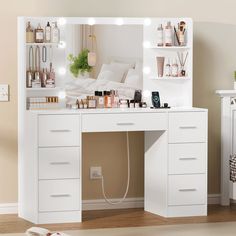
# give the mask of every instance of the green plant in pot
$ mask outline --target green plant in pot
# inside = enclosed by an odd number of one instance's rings
[[[89,50],[87,49],[83,49],[79,54],[78,56],[74,56],[71,54],[68,55],[68,59],[70,62],[70,72],[72,73],[75,78],[80,77],[80,76],[83,77],[87,74],[92,71],[92,66],[89,66],[88,61],[88,56]]]

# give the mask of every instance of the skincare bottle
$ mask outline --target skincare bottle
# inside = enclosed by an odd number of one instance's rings
[[[82,100],[79,102],[79,109],[83,109],[84,108]]]
[[[135,106],[135,101],[134,100],[130,100],[129,104],[129,108],[134,108]]]
[[[95,96],[87,96],[87,100],[88,108],[96,108],[96,100]]]
[[[26,34],[26,43],[34,43],[34,32],[32,27],[31,26],[30,22],[27,23]]]
[[[98,91],[97,107],[98,108],[104,108],[104,98],[102,92],[103,91]]]
[[[50,43],[51,41],[51,27],[49,22],[47,22],[47,24],[45,28],[45,41],[46,43]]]
[[[32,88],[32,86],[33,76],[31,71],[27,71],[26,76],[26,87],[28,88]]]
[[[50,63],[50,70],[48,74],[48,78],[46,83],[46,87],[49,88],[54,88],[55,86],[55,73],[53,68],[52,67],[52,63]]]
[[[35,42],[38,43],[43,43],[44,41],[44,31],[41,27],[39,23],[38,26],[35,30]]]
[[[173,42],[172,41],[172,28],[170,20],[168,23],[167,21],[167,24],[165,28],[165,46],[172,46]]]
[[[104,91],[104,107],[107,108],[111,108],[111,100],[110,91]]]
[[[37,70],[37,72],[35,72],[35,78],[32,82],[32,88],[41,88],[41,85],[40,74]]]
[[[161,47],[161,46],[165,45],[163,43],[163,29],[162,24],[160,24],[157,29],[157,46]]]
[[[172,76],[171,75],[171,67],[169,58],[168,58],[166,63],[165,66],[165,75],[168,77]]]
[[[178,66],[176,58],[174,61],[173,59],[172,68],[172,76],[174,77],[178,77]]]
[[[53,23],[54,27],[52,27],[51,32],[52,30],[51,37],[51,42],[54,43],[59,43],[60,39],[60,31],[58,27],[57,26],[57,22],[55,22]]]
[[[41,83],[41,87],[46,87],[47,79],[48,79],[47,76],[47,69],[45,69],[43,68],[42,78]]]
[[[119,106],[119,97],[117,89],[115,92],[114,99],[113,107],[116,108],[120,107]]]

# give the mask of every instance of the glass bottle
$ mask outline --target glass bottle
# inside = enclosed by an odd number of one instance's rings
[[[168,23],[167,21],[167,24],[165,28],[165,46],[171,46],[173,45],[172,36],[172,28],[170,20]]]
[[[157,29],[157,46],[159,46],[159,47],[163,46],[163,29],[162,24],[160,24]]]
[[[57,26],[57,22],[54,22],[53,25],[55,26],[52,27],[51,40],[52,43],[59,43],[60,39],[60,31],[58,27]]]
[[[51,27],[49,22],[47,22],[47,24],[45,28],[45,41],[46,43],[50,43],[51,41]]]
[[[38,26],[35,30],[35,42],[38,43],[43,43],[44,41],[44,30],[42,29],[40,24],[38,24]]]
[[[34,43],[34,32],[30,22],[27,23],[26,34],[26,43]]]

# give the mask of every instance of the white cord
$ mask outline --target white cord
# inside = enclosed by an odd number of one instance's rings
[[[122,203],[125,199],[127,195],[129,189],[130,179],[130,158],[129,141],[129,136],[128,132],[126,132],[127,146],[127,170],[128,174],[127,179],[127,184],[125,193],[122,199],[116,202],[112,201],[108,199],[106,193],[105,194],[104,182],[104,178],[105,177],[101,176],[102,184],[102,191],[104,198],[106,202],[112,205],[114,205]]]

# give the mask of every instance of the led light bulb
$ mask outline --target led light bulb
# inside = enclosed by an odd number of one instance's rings
[[[150,67],[144,67],[143,69],[143,73],[147,75],[150,74],[150,70],[151,72]]]
[[[58,95],[59,99],[65,99],[66,97],[66,92],[61,90],[62,91],[59,91]]]
[[[60,41],[58,45],[59,48],[64,49],[66,46],[66,42],[64,41]]]
[[[143,43],[143,47],[146,48],[150,48],[151,44],[150,41],[144,41]]]
[[[65,67],[61,67],[60,69],[59,67],[58,73],[61,75],[65,75],[66,73],[66,68]]]
[[[59,17],[58,24],[60,26],[62,26],[66,24],[66,19],[62,17],[60,19]]]
[[[116,25],[119,25],[120,26],[124,24],[124,20],[121,18],[117,18],[116,21]]]
[[[144,18],[144,25],[147,26],[151,25],[151,19],[150,18],[146,18],[145,20]]]
[[[94,18],[89,18],[88,21],[88,25],[94,25],[96,21],[95,20]]]

